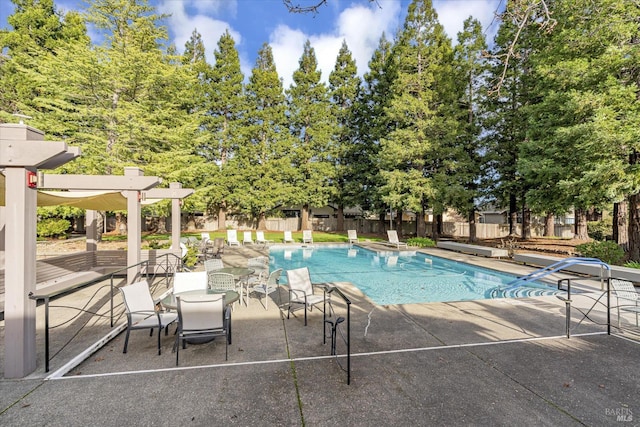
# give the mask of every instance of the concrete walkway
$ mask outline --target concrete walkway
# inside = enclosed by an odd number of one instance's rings
[[[323,344],[322,312],[309,312],[309,325],[305,328],[301,310],[289,319],[277,306],[288,300],[285,289],[273,295],[267,311],[256,298],[250,298],[249,307],[239,306],[233,310],[233,339],[227,363],[224,359],[224,343],[218,340],[204,345],[191,345],[180,353],[180,366],[175,366],[174,335],[163,336],[162,356],[155,354],[156,341],[143,331],[132,332],[127,355],[122,353],[123,334],[61,377],[51,376],[75,355],[109,331],[107,319],[80,318],[53,330],[51,372],[45,375],[41,341],[38,345],[38,370],[26,380],[0,380],[0,425],[193,425],[288,426],[363,425],[620,425],[637,425],[640,418],[638,357],[640,350],[631,326],[624,335],[606,335],[606,327],[590,321],[582,321],[577,309],[587,310],[600,294],[597,284],[586,284],[584,289],[593,292],[574,297],[571,338],[565,336],[565,304],[556,297],[377,306],[348,282],[334,284],[351,299],[351,385],[347,385],[345,346],[339,337],[337,358],[330,355],[330,343]],[[478,258],[435,249],[431,252],[521,274],[532,270],[503,261]],[[240,248],[226,251],[223,260],[230,265],[240,265],[261,249]],[[93,288],[56,300],[57,305],[78,305],[96,292]],[[346,307],[334,296],[333,307],[336,316],[346,316]],[[606,321],[605,313],[599,309],[589,316],[598,323]],[[63,321],[65,309],[60,309],[58,322]],[[43,317],[39,307],[38,324]]]

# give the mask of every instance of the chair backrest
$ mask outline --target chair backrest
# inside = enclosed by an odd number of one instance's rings
[[[280,268],[272,272],[269,276],[267,282],[267,286],[276,286],[279,284],[279,280],[283,270],[284,269]]]
[[[202,232],[201,235],[201,240],[206,243],[207,241],[211,240],[210,235],[208,232]]]
[[[208,273],[208,288],[214,290],[232,290],[236,289],[236,282],[233,275],[228,273],[222,273],[214,271]]]
[[[243,242],[247,243],[251,243],[253,242],[252,237],[252,232],[250,231],[246,231],[244,232],[243,233]]]
[[[210,259],[205,261],[204,263],[205,271],[208,272],[217,270],[221,269],[225,267],[223,262],[222,259],[214,258],[216,259]]]
[[[313,289],[308,268],[306,267],[290,270],[286,272],[288,284],[291,290],[302,292],[306,295],[309,296],[313,295]]]
[[[144,311],[155,311],[155,305],[147,281],[141,281],[119,288],[123,296],[126,311],[128,313]]]
[[[284,231],[284,240],[287,241],[291,241],[293,240],[292,236],[292,232],[290,231]]]
[[[396,230],[387,230],[387,233],[389,242],[394,243],[399,243],[398,235]]]
[[[312,230],[303,230],[303,240],[312,240]]]
[[[355,230],[348,230],[348,239],[351,240],[356,240],[358,239],[357,235],[357,231]]]
[[[256,241],[260,242],[264,242],[265,241],[264,232],[262,231],[256,231]]]
[[[200,272],[178,272],[174,273],[173,282],[173,294],[194,290],[202,290],[207,288],[207,278],[205,270]]]
[[[224,320],[225,294],[206,294],[201,295],[185,296],[176,295],[180,328],[183,331],[198,331],[224,328]]]
[[[615,292],[616,297],[628,300],[636,301],[640,300],[640,295],[636,290],[632,282],[624,280],[616,279],[610,279],[611,288]]]
[[[264,256],[258,256],[260,257],[249,258],[247,262],[247,267],[253,269],[254,269],[254,274],[258,274],[262,271],[268,271],[269,267],[269,261],[268,257]]]
[[[238,242],[237,237],[237,230],[227,230],[227,241],[230,242]]]

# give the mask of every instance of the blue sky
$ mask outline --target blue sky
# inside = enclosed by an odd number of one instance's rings
[[[339,48],[345,39],[356,61],[359,75],[363,74],[383,31],[390,39],[402,25],[410,0],[328,0],[326,6],[321,7],[318,14],[290,14],[281,0],[149,0],[160,12],[172,15],[165,21],[172,41],[180,52],[194,29],[201,33],[210,63],[214,62],[213,54],[221,34],[228,28],[234,38],[241,60],[242,70],[247,78],[255,62],[258,51],[265,41],[271,45],[279,74],[287,88],[291,83],[293,71],[297,69],[304,42],[309,39],[315,51],[324,81],[333,68]],[[488,41],[492,39],[498,25],[494,18],[496,10],[503,1],[499,0],[434,0],[433,4],[450,38],[455,41],[456,35],[462,28],[463,22],[470,14],[479,20],[485,29]],[[81,0],[54,0],[58,11],[83,10],[85,3]],[[0,26],[8,27],[7,16],[12,13],[13,5],[10,0],[0,0]],[[304,5],[315,3],[319,0],[294,0],[294,4]]]

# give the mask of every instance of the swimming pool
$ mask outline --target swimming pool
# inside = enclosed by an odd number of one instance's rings
[[[549,285],[533,282],[513,288],[506,285],[517,276],[411,251],[392,251],[378,252],[355,246],[351,247],[343,246],[292,247],[276,246],[270,248],[271,269],[283,268],[285,270],[308,266],[313,282],[351,282],[376,303],[380,305],[426,302],[438,302],[554,295],[562,293]],[[286,283],[286,277],[283,273],[282,283]]]

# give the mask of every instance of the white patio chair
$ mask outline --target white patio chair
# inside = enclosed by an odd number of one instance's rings
[[[178,331],[174,348],[176,352],[176,367],[179,362],[179,357],[180,343],[186,349],[186,340],[213,338],[220,336],[225,336],[225,360],[228,360],[228,345],[232,343],[231,332],[231,313],[228,307],[225,306],[225,294],[202,294],[204,295],[184,296],[176,296],[179,320]]]
[[[235,246],[240,246],[240,243],[237,238],[237,230],[227,230],[227,244],[230,246],[237,245]]]
[[[273,240],[269,240],[265,239],[263,231],[256,231],[256,244],[261,244],[266,245],[272,243],[274,243]]]
[[[204,264],[205,270],[207,273],[213,271],[221,269],[225,267],[223,262],[222,259],[214,258],[216,259],[211,259],[207,260]]]
[[[616,309],[617,307],[618,325],[618,329],[620,326],[620,310],[635,313],[636,319],[636,327],[638,323],[640,311],[640,295],[636,290],[632,282],[624,280],[616,279],[611,278],[610,281],[611,289],[617,300]]]
[[[303,230],[303,235],[302,242],[304,243],[308,243],[313,244],[312,230]]]
[[[357,236],[357,231],[355,230],[349,230],[347,231],[348,235],[348,240],[349,244],[359,242],[359,240]]]
[[[290,242],[294,243],[295,241],[292,236],[292,232],[290,231],[284,231],[284,233],[283,242],[286,243]]]
[[[324,291],[322,295],[314,294],[314,286],[311,282],[309,271],[307,267],[295,269],[286,272],[289,289],[289,304],[287,318],[289,318],[292,310],[292,304],[300,304],[304,306],[305,320],[305,327],[307,324],[307,308],[310,312],[313,306],[321,303],[325,304],[325,298]]]
[[[124,345],[123,353],[127,353],[128,342],[131,330],[138,329],[150,329],[150,336],[152,336],[154,329],[158,328],[158,338],[157,343],[159,356],[161,353],[161,330],[165,328],[165,336],[168,332],[168,326],[172,323],[176,321],[178,317],[177,313],[165,312],[157,311],[147,281],[141,281],[119,288],[122,294],[127,318],[127,327]]]
[[[252,287],[251,291],[256,293],[265,295],[265,310],[268,310],[268,304],[269,294],[277,291],[279,284],[279,280],[282,273],[283,269],[278,269],[270,274],[263,272],[260,276],[260,280]]]
[[[173,294],[195,290],[203,290],[207,288],[207,276],[206,271],[201,271],[197,272],[178,272],[174,273],[173,280]]]
[[[400,242],[396,230],[389,230],[387,231],[388,239],[388,244],[394,246],[398,249],[402,247],[407,248],[407,244],[403,242]]]
[[[243,245],[248,244],[254,244],[254,242],[252,238],[252,232],[250,231],[244,231],[243,234],[243,239],[242,243]]]

